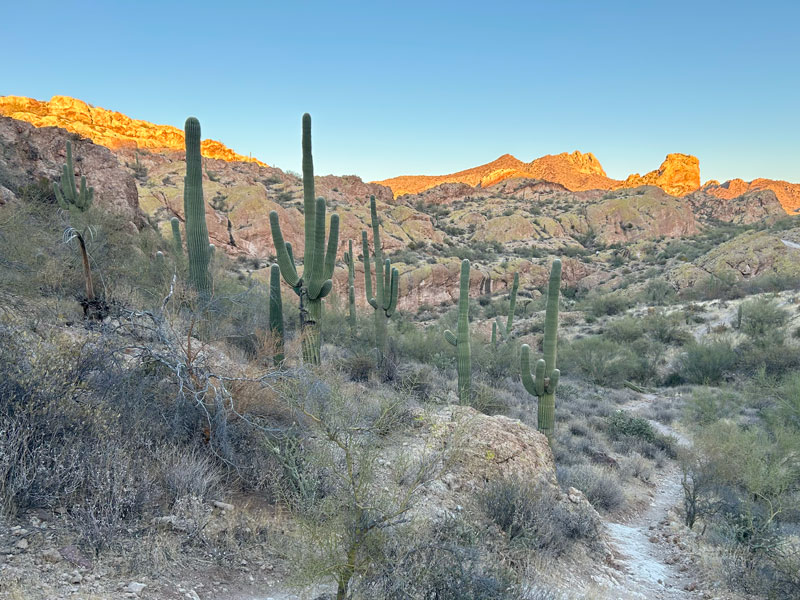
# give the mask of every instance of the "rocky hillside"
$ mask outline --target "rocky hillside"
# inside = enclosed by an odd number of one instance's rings
[[[699,160],[695,157],[682,154],[669,154],[659,168],[644,175],[633,174],[623,181],[615,180],[608,177],[596,157],[592,153],[575,152],[549,155],[525,163],[511,155],[507,154],[487,164],[448,175],[430,176],[401,176],[377,182],[390,187],[395,195],[416,194],[445,183],[464,183],[474,187],[488,187],[506,179],[521,177],[539,179],[559,184],[572,191],[605,190],[637,187],[641,185],[654,185],[675,196],[680,196],[697,190],[700,186]]]
[[[27,122],[39,127],[60,127],[112,149],[137,148],[155,151],[184,150],[184,132],[176,127],[152,124],[146,121],[134,119],[118,112],[92,106],[80,100],[66,96],[54,96],[48,101],[40,101],[26,97],[6,96],[0,98],[0,115]],[[251,162],[266,166],[256,159],[238,154],[218,141],[208,139],[202,142],[202,152],[204,156],[221,160]]]
[[[608,178],[594,155],[577,153],[547,156],[525,164],[509,154],[487,165],[442,178],[398,178],[382,183],[367,183],[355,176],[317,176],[316,190],[341,217],[340,248],[343,253],[350,239],[360,248],[361,231],[369,229],[368,198],[374,194],[383,218],[384,245],[401,271],[401,309],[411,311],[452,301],[457,284],[459,258],[470,257],[473,263],[473,291],[478,295],[490,278],[496,291],[508,286],[515,271],[520,272],[522,289],[534,294],[547,278],[545,255],[552,252],[564,256],[564,285],[577,289],[612,288],[623,282],[622,257],[628,270],[638,265],[631,260],[657,256],[672,246],[670,240],[701,238],[720,223],[752,228],[781,217],[793,201],[796,186],[788,183],[773,190],[766,180],[699,186],[699,166],[696,158],[672,153],[657,171],[619,181]],[[150,125],[75,101],[57,98],[48,103],[8,97],[0,101],[39,125],[64,124],[65,128],[34,126],[22,120],[0,117],[0,199],[7,202],[30,197],[32,185],[47,190],[63,164],[66,138],[75,140],[76,168],[97,189],[97,202],[124,213],[127,221],[141,229],[147,222],[167,236],[171,217],[183,220],[183,182],[182,131]],[[263,277],[275,254],[268,224],[268,211],[276,210],[299,259],[303,253],[302,185],[298,176],[259,163],[208,157],[205,163],[204,182],[208,226],[213,243],[236,260],[243,274]],[[735,269],[738,279],[787,269],[792,260],[772,257],[787,249],[773,234],[771,246],[754,234],[736,241],[736,254],[749,253],[749,260],[765,267]],[[672,255],[665,266],[676,290],[689,289],[709,274],[706,262],[719,263],[713,256],[697,255],[687,259]],[[334,276],[336,288],[344,289],[347,274],[342,263]],[[364,304],[363,276],[356,276],[357,300]],[[74,132],[97,137],[94,144]]]

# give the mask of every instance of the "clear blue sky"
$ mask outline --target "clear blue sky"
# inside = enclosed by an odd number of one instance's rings
[[[206,136],[285,169],[300,170],[300,115],[308,110],[314,119],[315,162],[318,173],[357,174],[368,180],[403,174],[439,174],[479,165],[507,152],[523,160],[574,149],[594,152],[612,178],[656,168],[669,151],[699,155],[703,179],[770,177],[800,182],[800,1],[597,1],[559,0],[519,2],[345,2],[140,1],[74,2],[6,2],[0,16],[3,56],[0,62],[0,93],[46,99],[61,93],[141,119],[182,127],[186,115],[198,116]]]

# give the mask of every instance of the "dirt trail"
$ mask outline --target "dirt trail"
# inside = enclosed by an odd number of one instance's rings
[[[699,587],[692,577],[692,569],[687,569],[686,557],[682,550],[669,523],[677,518],[673,510],[682,502],[681,472],[677,465],[672,464],[658,473],[654,494],[648,507],[637,515],[623,521],[607,523],[607,529],[612,542],[619,554],[619,562],[625,574],[609,585],[608,598],[622,599],[662,599],[667,600],[703,597],[698,594]],[[636,400],[623,407],[634,414],[661,398],[654,394],[641,394]],[[683,447],[690,443],[686,437],[666,425],[650,420],[651,425],[662,433],[674,436]]]

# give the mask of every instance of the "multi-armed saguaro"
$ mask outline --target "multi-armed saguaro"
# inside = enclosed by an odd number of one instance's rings
[[[395,312],[398,297],[399,283],[399,273],[397,269],[391,267],[391,261],[387,257],[384,261],[380,237],[380,224],[377,214],[375,196],[370,196],[370,203],[371,220],[373,232],[374,260],[375,264],[375,296],[372,292],[371,269],[369,255],[369,246],[366,231],[362,231],[362,245],[365,275],[365,291],[368,302],[375,310],[375,343],[380,358],[385,357],[386,347],[387,321]]]
[[[270,297],[269,316],[270,330],[274,347],[274,364],[279,365],[284,361],[284,325],[280,284],[280,269],[278,265],[274,264],[270,268]]]
[[[281,232],[277,211],[271,211],[269,216],[272,236],[282,277],[300,298],[300,309],[303,361],[312,364],[319,364],[321,343],[320,326],[322,315],[322,299],[332,290],[332,280],[338,244],[339,216],[335,213],[331,215],[329,236],[326,250],[326,205],[323,198],[315,199],[314,176],[311,142],[311,118],[309,114],[303,114],[302,125],[303,174],[305,231],[304,267],[302,276],[298,275],[290,245],[285,242]]]
[[[547,300],[543,349],[545,358],[538,360],[533,375],[530,366],[530,347],[526,344],[522,345],[520,361],[522,382],[529,393],[538,397],[538,430],[543,433],[552,441],[554,430],[555,394],[559,379],[560,372],[556,367],[559,297],[561,277],[561,263],[560,259],[555,259],[551,268]]]
[[[352,240],[348,240],[348,250],[344,254],[344,260],[348,268],[348,299],[349,309],[348,322],[351,330],[351,334],[355,334],[356,324],[355,287],[354,289],[355,275],[355,259],[353,251],[353,245]]]
[[[87,211],[90,207],[94,196],[94,189],[86,186],[86,178],[82,175],[80,181],[80,189],[77,189],[75,180],[71,141],[67,141],[66,146],[67,161],[63,167],[60,184],[54,182],[53,187],[59,206],[66,211],[76,211],[80,213]],[[95,300],[93,281],[87,249],[83,233],[70,226],[65,233],[64,237],[65,241],[77,238],[81,253],[86,293],[86,298],[89,302]]]
[[[445,339],[452,345],[456,347],[457,361],[459,402],[466,405],[471,399],[471,358],[469,328],[469,300],[470,260],[464,259],[461,264],[459,305],[457,335],[448,329],[444,333]]]
[[[95,190],[91,187],[87,188],[85,175],[80,177],[80,189],[77,189],[75,179],[72,155],[72,146],[70,141],[66,142],[66,163],[62,168],[62,174],[60,184],[56,183],[53,184],[55,195],[61,208],[65,210],[76,209],[82,212],[88,210],[93,200]]]
[[[495,330],[499,329],[500,333],[503,338],[507,338],[511,336],[515,310],[516,300],[519,284],[519,274],[515,272],[510,297],[509,313],[507,318],[507,322],[504,326],[498,315],[495,325],[493,323],[493,337],[495,334]]]
[[[185,123],[186,173],[184,184],[184,207],[186,242],[189,261],[189,280],[203,300],[207,300],[211,292],[211,282],[209,272],[209,264],[211,257],[209,237],[205,216],[205,204],[203,196],[202,179],[201,132],[199,120],[190,116]]]

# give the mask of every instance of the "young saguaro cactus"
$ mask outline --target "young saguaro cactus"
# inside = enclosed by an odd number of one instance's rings
[[[284,326],[281,291],[280,286],[280,268],[276,263],[270,266],[270,297],[269,318],[270,330],[275,348],[274,359],[274,365],[280,365],[285,358],[284,349]]]
[[[205,205],[202,186],[202,159],[200,146],[201,136],[200,122],[195,118],[190,116],[185,123],[186,173],[184,184],[184,206],[186,241],[189,261],[189,280],[203,300],[207,300],[211,292],[211,281],[209,273],[209,264],[211,257],[209,237],[205,216]]]
[[[368,301],[375,311],[375,344],[380,357],[385,356],[386,351],[387,321],[394,314],[397,304],[399,288],[399,274],[398,269],[392,268],[390,259],[384,259],[380,237],[380,222],[377,213],[375,197],[371,196],[370,201],[371,225],[372,223],[375,270],[375,296],[373,292],[368,240],[366,231],[362,231],[362,246],[364,260],[365,280],[365,292]]]
[[[181,255],[183,251],[183,246],[179,219],[176,217],[174,217],[170,220],[174,247],[177,255]]]
[[[344,254],[344,260],[348,268],[348,299],[349,309],[348,322],[351,330],[351,334],[355,334],[356,326],[355,287],[354,289],[355,273],[355,259],[353,251],[353,245],[352,240],[348,240],[348,250]]]
[[[550,275],[547,300],[543,349],[545,358],[537,360],[534,373],[531,373],[530,360],[530,347],[525,343],[521,348],[520,362],[522,382],[529,393],[538,397],[538,430],[544,434],[552,441],[554,430],[555,394],[559,380],[560,372],[556,367],[558,315],[561,274],[561,263],[560,259],[555,259],[552,264]]]
[[[469,325],[469,301],[470,261],[465,258],[461,264],[459,306],[457,330],[457,335],[448,329],[444,333],[445,339],[452,345],[456,347],[457,361],[459,402],[466,405],[471,399],[471,359]]]
[[[513,324],[515,313],[516,300],[519,284],[519,274],[515,272],[510,297],[509,313],[506,324],[504,326],[499,316],[496,318],[496,328],[499,329],[501,335],[504,339],[510,337],[512,332]],[[493,330],[495,327],[493,324]]]
[[[319,364],[321,343],[320,324],[322,317],[322,299],[330,293],[338,243],[339,218],[336,213],[331,215],[327,251],[325,246],[326,228],[326,204],[323,198],[315,198],[314,177],[311,138],[311,116],[305,113],[302,120],[302,134],[305,235],[304,267],[302,276],[298,274],[290,245],[285,242],[281,231],[277,211],[271,211],[269,215],[272,236],[282,277],[300,298],[300,315],[302,334],[302,348],[303,360],[310,364]]]
[[[76,187],[72,154],[72,146],[70,141],[66,141],[66,163],[62,168],[62,173],[60,183],[53,183],[54,192],[59,205],[64,210],[76,209],[82,212],[87,211],[93,201],[94,193],[94,189],[86,186],[86,178],[82,175],[80,179],[80,189]]]

